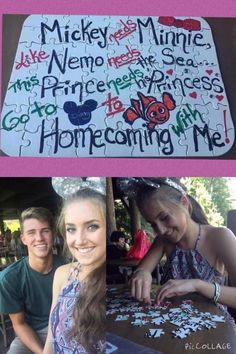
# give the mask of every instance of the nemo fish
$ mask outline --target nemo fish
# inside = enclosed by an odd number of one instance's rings
[[[131,106],[123,113],[123,117],[127,123],[132,124],[136,119],[141,118],[148,122],[147,126],[150,129],[154,129],[157,124],[163,124],[168,120],[170,115],[168,112],[175,109],[176,105],[175,101],[170,93],[164,92],[162,96],[162,102],[158,101],[155,97],[151,96],[144,96],[141,92],[137,92],[139,100],[131,99]]]

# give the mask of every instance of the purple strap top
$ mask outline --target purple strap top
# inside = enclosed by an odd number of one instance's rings
[[[176,246],[168,258],[163,268],[163,274],[161,280],[161,285],[171,279],[200,279],[212,283],[216,282],[221,285],[225,285],[225,276],[211,266],[207,260],[203,258],[203,257],[198,250],[199,243],[201,235],[201,225],[199,225],[199,233],[194,248],[189,250],[184,250]],[[219,303],[216,304],[226,317],[233,325],[235,330],[236,329],[234,320],[227,311],[227,307]]]
[[[53,342],[54,354],[88,354],[82,345],[81,345],[74,339],[68,338],[68,333],[73,325],[73,313],[75,304],[78,297],[79,292],[83,286],[83,283],[78,280],[77,279],[80,269],[79,263],[70,271],[68,279],[69,283],[62,289],[60,294],[59,294],[57,302],[51,314],[51,327]],[[104,341],[99,341],[96,346],[97,353],[100,353],[104,351],[103,349],[105,345]]]
[[[52,312],[51,317],[51,327],[53,340],[54,354],[86,354],[85,349],[75,340],[68,338],[68,331],[72,328],[73,320],[73,311],[76,300],[78,293],[81,288],[81,284],[78,280],[74,280],[64,287],[59,295],[57,303]]]
[[[201,279],[212,283],[216,282],[222,285],[225,283],[225,276],[211,266],[205,258],[199,253],[198,248],[199,243],[201,235],[201,225],[199,225],[199,233],[194,248],[189,250],[184,250],[176,246],[168,258],[163,268],[162,284],[171,279]]]

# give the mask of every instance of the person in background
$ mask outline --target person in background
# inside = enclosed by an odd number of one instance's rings
[[[128,250],[129,250],[129,246],[126,242],[126,237],[124,233],[120,231],[113,231],[110,237],[111,244],[107,245],[107,257],[110,259],[114,259],[125,258]]]
[[[105,353],[105,323],[106,279],[105,267],[106,253],[106,201],[105,197],[102,193],[87,187],[83,188],[83,181],[78,186],[79,191],[67,197],[60,215],[58,224],[60,233],[64,238],[73,259],[72,263],[58,268],[55,274],[53,286],[53,299],[50,317],[50,324],[46,343],[43,354],[62,353],[84,354]]]
[[[57,267],[65,263],[61,257],[53,256],[52,249],[53,244],[54,222],[53,217],[50,211],[41,207],[31,207],[22,212],[21,217],[21,240],[28,250],[28,256],[23,258],[9,266],[0,273],[0,313],[5,314],[9,314],[16,336],[11,345],[8,354],[42,354],[44,345],[46,339],[48,322],[52,297],[52,289],[53,277]]]
[[[8,227],[5,232],[5,246],[8,248],[10,248],[12,233],[11,235],[11,231]]]
[[[11,254],[15,254],[16,252],[16,241],[14,237],[14,233],[12,233],[12,235],[10,243],[10,250]]]
[[[4,247],[4,238],[2,234],[0,234],[0,247]]]

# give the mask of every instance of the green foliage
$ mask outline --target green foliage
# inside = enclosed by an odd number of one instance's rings
[[[130,234],[130,216],[128,212],[121,201],[120,200],[116,200],[115,203],[115,208],[116,222],[117,230],[123,231],[127,236],[128,238]]]
[[[217,177],[211,177],[207,178],[199,177],[186,177],[180,181],[186,186],[188,193],[194,197],[199,203],[202,207],[204,211],[207,216],[209,223],[213,225],[218,226],[226,225],[227,212],[232,208],[230,197],[230,190],[228,185],[227,178]]]
[[[209,223],[215,226],[219,226],[226,225],[227,212],[232,208],[230,197],[230,190],[228,185],[227,178],[217,177],[211,177],[207,178],[201,177],[185,177],[181,178],[181,182],[186,186],[188,193],[196,199],[199,203],[203,209],[208,219]],[[116,215],[117,229],[123,231],[128,236],[130,236],[130,216],[127,210],[123,204],[120,200],[115,200],[115,211]],[[151,240],[153,237],[153,231],[149,224],[148,225],[142,217],[141,221],[142,225],[141,226],[149,235]]]

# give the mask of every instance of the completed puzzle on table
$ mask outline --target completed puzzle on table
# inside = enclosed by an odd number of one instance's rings
[[[30,15],[24,22],[2,110],[1,125],[1,149],[10,156],[127,157],[176,157],[221,156],[231,149],[234,141],[234,127],[210,27],[203,18],[108,16],[48,15]]]
[[[185,300],[177,307],[172,305],[171,301],[167,301],[160,305],[143,305],[131,297],[128,291],[121,293],[116,288],[108,289],[108,299],[106,315],[109,316],[114,316],[114,321],[124,322],[129,320],[130,326],[143,327],[143,329],[140,328],[140,335],[149,338],[158,338],[163,335],[168,333],[164,331],[163,326],[166,322],[172,324],[172,331],[168,334],[171,334],[175,338],[183,339],[189,336],[194,332],[209,329],[215,329],[218,323],[225,322],[224,316],[220,316],[207,312],[202,312],[195,307],[192,300]]]

